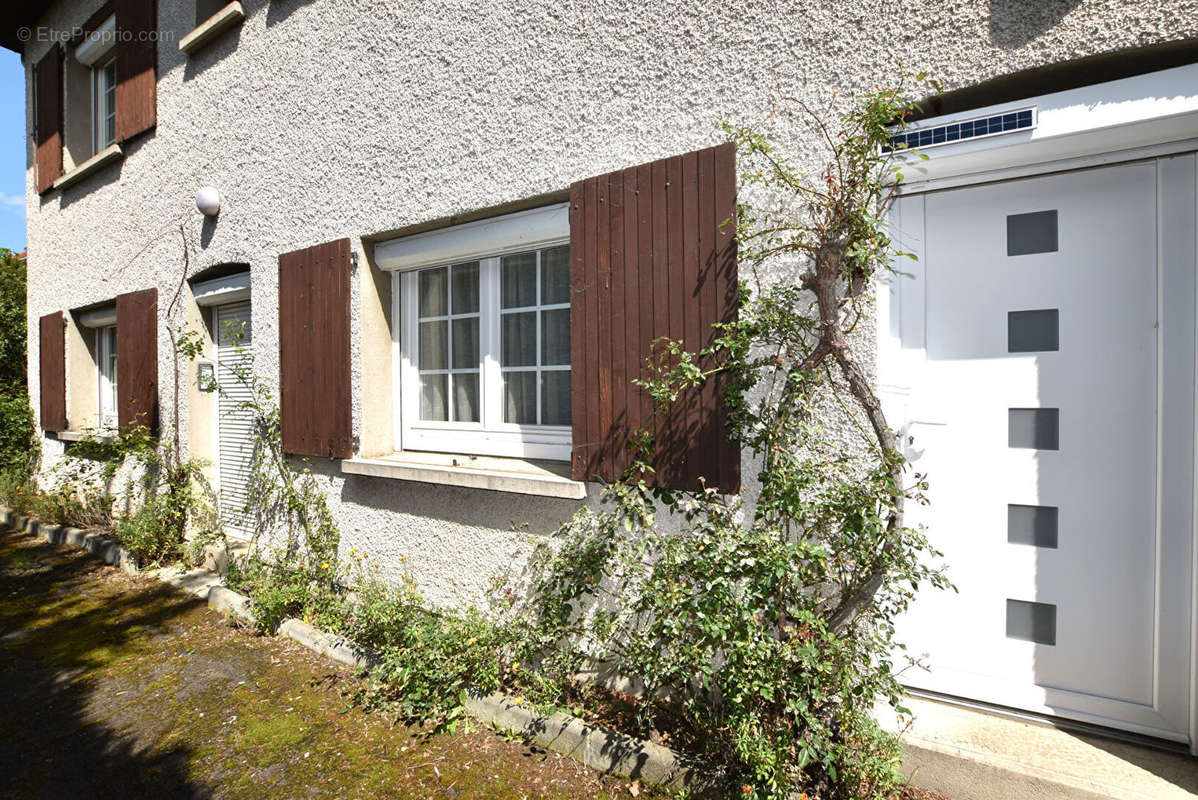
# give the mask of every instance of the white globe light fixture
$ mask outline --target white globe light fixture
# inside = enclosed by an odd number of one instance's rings
[[[196,192],[195,199],[196,206],[199,211],[206,216],[213,217],[219,215],[221,204],[221,199],[219,191],[215,187],[209,186],[200,187]]]

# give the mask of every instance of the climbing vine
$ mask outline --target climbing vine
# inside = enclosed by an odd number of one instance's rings
[[[272,390],[254,373],[252,352],[243,344],[246,333],[243,323],[230,323],[214,334],[240,352],[242,357],[230,360],[229,370],[233,381],[243,388],[236,408],[251,421],[251,469],[243,515],[252,525],[251,556],[231,564],[229,584],[248,591],[255,604],[257,625],[264,631],[272,631],[286,617],[305,611],[320,614],[321,609],[330,614],[343,602],[346,591],[346,571],[339,553],[340,533],[329,508],[325,492],[306,465],[297,463],[283,451],[280,413]],[[217,384],[217,391],[229,397],[231,387]]]
[[[571,669],[595,662],[644,686],[642,717],[676,716],[702,735],[707,754],[736,776],[737,796],[783,798],[796,789],[821,798],[890,797],[897,785],[900,750],[873,720],[876,698],[901,709],[893,624],[922,586],[948,587],[944,575],[926,565],[936,554],[922,534],[903,521],[906,502],[923,502],[924,477],[911,473],[855,348],[857,324],[867,316],[874,281],[900,257],[888,234],[886,212],[902,179],[900,164],[887,146],[894,127],[916,109],[901,88],[870,93],[831,125],[796,99],[781,102],[773,122],[808,126],[825,148],[829,160],[819,174],[805,177],[765,134],[751,127],[726,125],[743,167],[737,220],[741,273],[739,319],[719,326],[715,344],[699,353],[686,353],[679,343],[660,339],[645,387],[662,413],[684,392],[726,373],[731,436],[752,456],[760,489],[746,497],[654,488],[645,460],[606,492],[603,508],[581,512],[564,530],[556,547],[542,547],[529,608],[530,630],[546,645],[574,641]],[[857,443],[846,449],[832,426],[852,431]],[[638,447],[651,448],[652,438],[642,432]],[[797,274],[798,281],[768,277]]]

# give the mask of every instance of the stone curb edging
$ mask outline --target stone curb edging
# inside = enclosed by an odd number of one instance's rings
[[[116,566],[131,574],[138,574],[138,568],[135,560],[130,553],[117,542],[101,534],[91,533],[72,527],[46,524],[25,515],[19,515],[0,505],[0,516],[5,527],[26,532],[39,537],[54,545],[67,545],[86,550],[111,565]]]
[[[541,746],[567,756],[601,772],[640,781],[646,785],[673,792],[687,791],[687,797],[702,798],[724,797],[726,787],[719,778],[695,762],[683,758],[664,746],[624,735],[561,712],[545,715],[500,692],[487,695],[467,696],[466,709],[469,714],[485,724],[502,731],[514,731]]]
[[[724,785],[698,763],[685,759],[664,746],[627,736],[561,712],[545,715],[504,694],[496,693],[487,695],[468,695],[465,707],[468,714],[484,724],[502,731],[512,731],[539,745],[573,759],[599,771],[672,792],[684,790],[693,798],[714,798],[723,796]],[[66,544],[86,550],[134,575],[138,573],[135,561],[125,548],[106,537],[63,526],[48,526],[0,507],[0,516],[5,527],[28,532],[54,544]],[[249,599],[223,585],[223,578],[202,567],[189,571],[166,567],[151,573],[160,581],[205,600],[212,609],[250,624],[255,621]],[[341,637],[328,634],[299,619],[289,618],[280,625],[278,633],[335,662],[367,670],[382,662],[376,654]]]
[[[299,643],[316,653],[336,662],[362,669],[370,669],[381,664],[381,659],[374,653],[354,644],[345,638],[326,633],[297,618],[288,618],[281,623],[278,633]]]

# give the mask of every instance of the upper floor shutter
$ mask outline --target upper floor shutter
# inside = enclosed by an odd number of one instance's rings
[[[737,299],[736,198],[735,147],[730,143],[579,181],[571,187],[571,300],[573,471],[575,479],[614,481],[632,464],[629,435],[640,427],[650,431],[655,440],[654,473],[646,478],[653,485],[697,490],[702,482],[728,493],[740,490],[740,450],[728,437],[723,392],[727,381],[718,376],[696,391],[684,393],[665,417],[654,417],[649,396],[631,381],[645,377],[645,361],[653,354],[652,341],[663,336],[682,341],[686,350],[697,351],[712,343],[717,334],[712,324],[735,320]]]
[[[67,430],[65,372],[65,319],[62,311],[40,317],[39,330],[39,360],[41,427],[49,432]]]
[[[119,36],[116,44],[115,135],[119,143],[156,126],[157,17],[156,3],[152,0],[114,0],[116,26]]]
[[[63,116],[63,65],[61,48],[57,44],[34,66],[34,92],[35,114],[34,121],[36,153],[36,186],[39,194],[48,190],[56,179],[63,174],[62,128]]]
[[[117,407],[119,427],[123,430],[134,424],[143,425],[152,431],[156,430],[158,421],[157,288],[119,295],[116,299],[117,325]]]
[[[279,255],[279,324],[280,406],[283,450],[288,453],[348,459],[353,454],[350,361],[350,283],[352,266],[349,238]]]

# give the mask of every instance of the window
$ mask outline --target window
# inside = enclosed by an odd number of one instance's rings
[[[116,141],[116,40],[115,17],[110,17],[83,39],[66,62],[66,95],[64,152],[68,170],[78,166],[106,149]]]
[[[92,127],[94,139],[94,152],[98,153],[115,142],[115,93],[116,89],[115,58],[110,58],[105,62],[92,68],[93,105],[92,118]]]
[[[97,338],[99,418],[101,428],[116,428],[118,424],[117,405],[117,348],[116,325],[111,325],[96,329]]]
[[[563,242],[396,273],[402,324],[400,343],[401,442],[404,449],[569,460],[571,436],[569,245]]]

